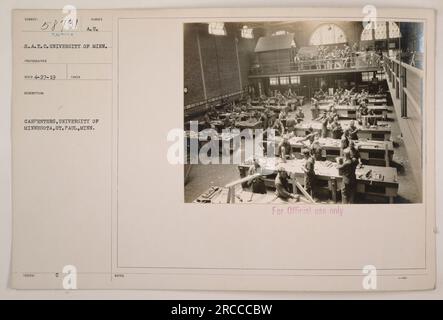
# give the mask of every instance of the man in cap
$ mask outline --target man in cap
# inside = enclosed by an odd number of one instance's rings
[[[261,112],[259,120],[260,122],[261,120],[262,126],[263,129],[267,129],[268,127],[268,117],[266,113],[267,112]]]
[[[367,106],[366,101],[362,101],[360,104],[360,105],[358,109],[360,116],[367,116],[369,114],[369,110]]]
[[[338,121],[338,117],[335,117],[333,122],[330,126],[330,127],[332,134],[332,138],[335,139],[340,139],[343,133],[343,130],[339,122]]]
[[[358,136],[357,133],[359,130],[355,125],[355,121],[353,120],[351,120],[348,129],[349,127],[349,139],[352,140],[358,140]]]
[[[259,176],[249,181],[248,184],[251,188],[253,193],[257,193],[264,194],[266,193],[266,188],[264,178],[262,175]],[[253,159],[253,166],[249,169],[248,174],[249,176],[254,175],[257,173],[261,173],[261,167],[257,159]]]
[[[344,150],[349,147],[350,139],[349,140],[350,131],[348,127],[343,133],[343,134],[340,141],[340,154],[342,155]]]
[[[291,117],[292,118],[287,118],[286,122],[286,126],[287,134],[291,136],[296,136],[296,127],[297,123],[296,119]]]
[[[320,143],[319,139],[319,135],[317,132],[314,137],[314,141],[311,143],[310,148],[311,155],[313,156],[316,161],[322,161],[323,159],[323,149]]]
[[[338,114],[336,108],[333,106],[335,105],[331,106],[329,112],[330,110],[330,116],[333,120],[336,116],[338,119]]]
[[[313,196],[315,185],[315,178],[316,180],[315,171],[315,160],[308,149],[303,149],[302,152],[305,162],[302,168],[303,171],[305,176],[304,177],[304,187],[307,192],[312,196]]]
[[[319,103],[317,99],[313,98],[311,98],[312,100],[311,107],[312,119],[315,119],[319,117]]]
[[[342,164],[338,163],[337,168],[342,176],[343,181],[342,182],[342,187],[341,191],[342,195],[342,204],[350,204],[354,203],[354,199],[356,191],[357,180],[356,179],[356,173],[355,173],[357,165],[357,161],[351,157],[351,153],[349,149],[345,149],[343,153],[344,157],[344,160]]]
[[[311,144],[314,142],[315,138],[318,134],[318,132],[315,132],[311,125],[308,129],[308,133],[300,140],[300,142],[309,140]]]
[[[354,140],[350,140],[349,143],[349,148],[351,156],[351,159],[354,159],[357,163],[357,167],[361,167],[362,166],[362,162],[360,153],[358,149],[358,146],[355,145],[355,141]]]
[[[327,111],[323,111],[321,115],[317,118],[314,120],[319,120],[321,123],[321,137],[324,138],[328,137],[328,127],[329,119]]]
[[[277,119],[275,119],[272,125],[272,130],[273,128],[276,132],[276,135],[283,135],[285,132],[285,128],[282,122],[278,117]]]
[[[276,195],[280,198],[284,200],[293,199],[297,199],[297,195],[296,195],[292,193],[291,185],[289,182],[289,176],[285,168],[281,166],[281,167],[278,168],[278,172],[275,181]]]
[[[305,116],[303,112],[301,107],[298,107],[295,113],[295,117],[298,123],[302,122]]]
[[[283,162],[286,162],[287,158],[291,158],[293,157],[292,148],[290,144],[288,135],[284,135],[282,140],[278,145],[278,153],[280,156]]]

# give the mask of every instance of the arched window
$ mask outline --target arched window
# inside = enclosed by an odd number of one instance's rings
[[[347,42],[347,40],[344,31],[338,26],[334,24],[323,24],[316,29],[313,33],[310,39],[310,45],[325,45],[339,43],[343,43]]]
[[[222,22],[212,22],[208,24],[208,32],[209,34],[218,35],[226,35],[226,33],[225,24]]]
[[[367,24],[363,30],[361,36],[361,41],[373,40],[372,33],[372,29],[371,24]]]
[[[378,21],[374,24],[370,23],[366,25],[361,34],[361,41],[376,40],[381,40],[389,38],[391,39],[396,38],[400,38],[401,34],[398,26],[395,22],[389,21],[390,22],[382,21]],[[373,26],[374,26],[375,25],[375,30]]]
[[[376,40],[386,39],[387,37],[387,29],[386,22],[383,22],[377,21],[375,30],[374,31],[374,35]]]
[[[395,22],[391,22],[390,20],[389,25],[389,38],[400,38],[401,36],[400,30],[398,26]]]

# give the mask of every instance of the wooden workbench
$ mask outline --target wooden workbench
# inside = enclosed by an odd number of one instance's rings
[[[210,122],[210,126],[220,132],[223,128],[224,128],[225,124],[223,120],[211,120]]]
[[[240,121],[236,121],[235,123],[235,127],[239,129],[258,129],[262,128],[262,122],[258,120],[254,119],[246,119],[248,120]]]
[[[288,99],[287,99],[286,103],[290,106],[295,106],[295,107],[299,106],[303,106],[305,97],[303,96],[294,96]]]
[[[368,102],[369,104],[378,105],[387,105],[388,102],[386,98],[368,98]]]
[[[327,99],[319,100],[318,102],[319,106],[332,105],[334,104],[334,100],[333,98],[329,98]]]
[[[218,116],[220,119],[224,119],[228,117],[233,118],[237,121],[240,121],[245,120],[253,116],[255,112],[251,111],[245,111],[237,112],[233,111],[235,112],[227,112],[219,113]]]
[[[248,110],[255,111],[264,111],[267,109],[262,105],[251,105],[249,108],[248,106]]]
[[[388,95],[386,93],[382,93],[380,94],[369,94],[366,96],[370,99],[383,99],[383,98],[387,99]]]
[[[374,140],[378,141],[389,140],[391,135],[391,128],[389,124],[365,127],[356,123],[354,124],[359,130],[357,134],[359,139]],[[314,121],[305,121],[298,123],[295,127],[295,132],[297,136],[304,136],[309,133],[309,128],[312,127],[315,132],[321,132],[322,124],[318,121]],[[341,120],[340,123],[345,130],[349,125],[349,120]]]
[[[187,148],[188,156],[190,153],[191,140],[197,140],[198,152],[202,146],[206,143],[210,141],[216,141],[218,144],[219,152],[222,152],[224,148],[226,153],[228,150],[229,152],[233,151],[235,147],[235,143],[234,139],[239,136],[239,133],[233,132],[225,132],[209,135],[204,133],[204,131],[198,133],[193,131],[185,131],[184,138],[185,136],[185,144]]]
[[[361,159],[364,164],[379,166],[389,166],[392,162],[394,152],[393,143],[389,141],[357,140],[353,140],[360,153]],[[335,161],[335,157],[340,156],[340,139],[326,138],[320,138],[319,142],[322,148],[322,157],[326,160]],[[304,137],[291,137],[289,141],[292,151],[298,158],[302,158],[301,151],[304,148],[309,147],[309,141],[301,141]],[[276,135],[275,140],[275,149],[278,145],[282,140],[282,137]],[[278,149],[276,149],[277,157],[279,154]],[[264,143],[270,143],[270,141],[264,141]]]
[[[290,110],[290,106],[288,105],[269,105],[265,106],[265,107],[273,111],[278,113],[282,111],[288,111]]]
[[[356,119],[357,117],[357,112],[358,108],[357,106],[343,105],[335,105],[334,108],[338,114],[339,118]],[[387,119],[387,114],[391,111],[389,107],[383,106],[377,106],[373,105],[375,106],[367,106],[369,110],[375,112],[373,113],[379,117],[376,118],[383,119]],[[325,105],[323,106],[319,106],[319,110],[322,111],[329,111],[331,107],[331,105]]]
[[[357,133],[359,140],[367,140],[386,141],[390,140],[391,136],[391,125],[387,122],[378,122],[378,125],[369,126],[365,126],[361,125],[355,121],[354,122],[355,126],[360,130]],[[349,126],[351,120],[339,120],[340,124],[341,124],[344,130]]]
[[[388,197],[390,203],[393,203],[395,197],[398,193],[398,188],[397,169],[392,167],[383,167],[365,165],[361,168],[356,169],[357,182],[356,191],[358,193]],[[293,159],[289,160],[285,163],[278,158],[265,157],[257,159],[264,173],[266,173],[265,180],[265,184],[269,187],[274,187],[274,181],[277,170],[280,166],[284,167],[289,174],[292,180],[296,179],[300,184],[304,185],[304,174],[302,170],[305,160],[301,159]],[[337,168],[337,163],[329,161],[315,161],[315,170],[318,187],[328,189],[334,202],[337,202],[337,192],[342,188],[342,178]],[[252,160],[247,160],[244,164],[239,165],[240,177],[245,177],[252,164]]]

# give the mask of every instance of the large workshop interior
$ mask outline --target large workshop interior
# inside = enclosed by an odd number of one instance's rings
[[[186,159],[184,167],[184,201],[190,203],[233,203],[237,204],[276,203],[325,204],[418,203],[422,202],[422,117],[424,82],[424,57],[423,24],[414,22],[382,21],[367,23],[360,21],[255,21],[251,22],[232,22],[188,23],[184,25],[184,120]],[[261,153],[250,155],[245,151],[246,141],[262,133]],[[192,150],[207,154],[211,161],[190,161]],[[206,147],[209,142],[220,146],[217,152]]]

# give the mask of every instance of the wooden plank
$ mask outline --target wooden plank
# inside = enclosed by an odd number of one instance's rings
[[[397,169],[393,167],[386,167],[365,165],[361,168],[356,168],[357,184],[362,185],[381,186],[398,191]],[[275,158],[268,158],[264,157],[258,159],[260,166],[270,174],[272,173],[276,173],[279,166],[283,167],[291,176],[303,178],[304,174],[302,167],[305,160],[301,159],[291,159],[284,162],[276,161]],[[317,179],[329,181],[331,178],[335,178],[338,186],[342,183],[342,178],[337,168],[337,163],[328,161],[315,161],[315,173]],[[245,164],[238,165],[241,172],[245,170],[251,166],[249,159]],[[368,172],[372,173],[370,178],[367,177]]]
[[[261,174],[259,173],[255,173],[257,174],[247,176],[243,178],[236,180],[224,186],[227,188],[230,188],[237,185],[242,184],[249,181],[261,176]]]
[[[293,183],[294,182],[297,187],[302,193],[311,203],[315,203],[315,201],[304,188],[294,177]]]

